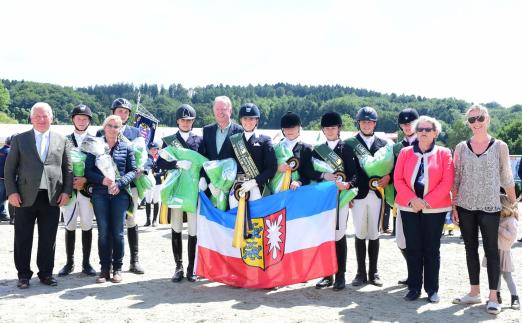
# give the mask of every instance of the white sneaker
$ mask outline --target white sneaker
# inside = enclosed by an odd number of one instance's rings
[[[437,292],[435,292],[429,296],[428,299],[430,303],[439,303],[440,299],[440,298]]]
[[[491,314],[496,315],[500,313],[501,311],[501,306],[497,303],[490,301],[488,301],[486,307],[488,313]]]
[[[455,304],[476,304],[481,303],[481,299],[480,295],[472,296],[468,294],[458,298],[453,299],[452,303]]]

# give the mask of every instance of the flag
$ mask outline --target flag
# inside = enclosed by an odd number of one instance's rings
[[[198,239],[196,272],[198,276],[229,285],[247,288],[268,288],[288,285],[334,274],[338,271],[335,250],[335,213],[337,189],[333,181],[300,187],[295,191],[286,191],[248,203],[253,226],[252,236],[247,239],[246,247],[233,249],[232,242],[237,208],[224,212],[214,207],[205,194],[200,193],[200,210],[197,221]]]
[[[146,146],[150,143],[154,141],[155,132],[159,122],[151,115],[146,113],[142,114],[139,111],[136,115],[136,120],[134,124],[140,131],[140,136],[144,138]]]

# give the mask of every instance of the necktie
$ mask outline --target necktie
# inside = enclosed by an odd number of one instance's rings
[[[46,145],[45,138],[43,134],[39,134],[40,140],[39,147],[39,151],[38,151],[41,161],[45,161],[46,154],[45,153]]]

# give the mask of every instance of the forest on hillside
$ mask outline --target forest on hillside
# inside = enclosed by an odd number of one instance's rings
[[[282,115],[288,111],[292,111],[301,115],[304,129],[319,129],[319,121],[322,114],[328,111],[337,111],[343,115],[343,130],[355,130],[355,114],[360,107],[371,106],[375,108],[379,115],[377,130],[387,132],[397,132],[397,116],[399,111],[405,108],[415,108],[422,114],[429,115],[441,121],[443,125],[443,131],[439,137],[440,143],[452,148],[461,140],[469,136],[469,130],[464,122],[464,113],[471,103],[455,98],[428,98],[419,96],[393,93],[385,94],[369,90],[337,85],[310,86],[306,85],[281,83],[273,84],[240,86],[222,85],[210,85],[188,89],[179,84],[172,84],[167,87],[150,84],[137,85],[126,83],[93,86],[76,88],[28,81],[3,79],[0,83],[0,123],[27,123],[31,106],[38,101],[48,102],[53,108],[56,124],[70,124],[70,112],[75,105],[82,103],[92,108],[94,114],[93,123],[99,125],[110,112],[111,102],[118,97],[125,97],[135,104],[139,93],[141,97],[141,104],[159,120],[162,126],[176,126],[174,113],[178,106],[184,103],[192,105],[199,114],[194,127],[200,127],[213,122],[212,103],[216,96],[225,95],[230,97],[233,103],[235,116],[242,103],[254,102],[261,110],[260,128],[277,129]],[[508,143],[512,154],[522,154],[522,104],[504,108],[495,102],[481,103],[488,107],[492,116],[491,125],[491,132]]]

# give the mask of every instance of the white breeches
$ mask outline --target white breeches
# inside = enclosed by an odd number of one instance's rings
[[[401,214],[399,209],[397,209],[396,219],[395,230],[396,237],[395,237],[397,245],[400,249],[405,249],[406,247],[405,237],[404,234],[402,220]]]
[[[134,228],[137,224],[135,220],[137,214],[139,203],[140,203],[138,195],[137,188],[133,187],[132,186],[131,191],[132,197],[134,205],[134,216],[127,216],[126,219],[126,227],[129,228]]]
[[[177,209],[171,208],[171,228],[177,233],[181,233],[183,226],[183,212],[181,209]],[[196,236],[197,232],[197,227],[196,223],[197,219],[196,214],[187,212],[188,232],[188,236]]]
[[[259,187],[256,186],[250,190],[250,194],[249,201],[253,201],[261,198],[262,197],[260,192]],[[229,203],[230,209],[236,208],[238,205],[238,201],[235,197],[233,189],[231,189],[229,196]]]
[[[381,199],[379,199],[374,191],[369,191],[367,196],[363,199],[354,199],[353,202],[352,212],[353,222],[355,230],[355,234],[358,239],[363,239],[374,240],[378,239],[380,234],[379,229],[379,221],[381,206]]]
[[[70,203],[69,205],[62,207],[62,210],[64,219],[64,223],[67,230],[72,231],[76,230],[77,225],[77,221],[78,215],[80,218],[80,225],[82,230],[85,231],[92,229],[93,220],[94,216],[94,212],[92,204],[90,199],[79,192],[77,192],[76,199],[75,203]]]
[[[347,227],[347,222],[349,215],[349,204],[348,204],[344,207],[342,207],[339,211],[339,230],[335,230],[335,236],[336,242],[340,240],[345,236]]]
[[[146,190],[145,197],[146,203],[156,203],[160,202],[160,199],[161,185],[155,185],[153,188],[147,191]]]

